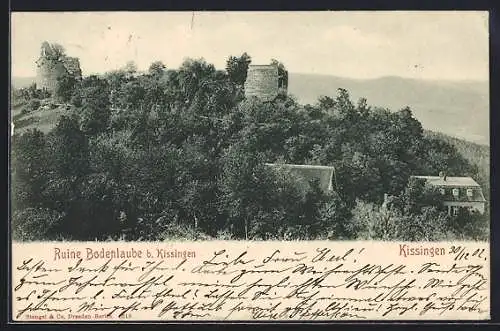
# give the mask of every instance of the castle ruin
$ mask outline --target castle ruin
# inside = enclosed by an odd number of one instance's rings
[[[244,85],[245,95],[247,98],[252,97],[256,97],[264,101],[273,101],[278,95],[287,93],[287,73],[281,71],[277,65],[272,64],[270,65],[250,65],[247,72],[247,78]]]
[[[79,59],[74,57],[69,57],[65,55],[61,45],[52,45],[47,42],[43,42],[41,49],[41,54],[39,60],[35,63],[37,64],[36,81],[37,88],[41,89],[45,89],[50,92],[54,92],[59,78],[67,74],[74,76],[77,79],[81,79],[81,72]]]

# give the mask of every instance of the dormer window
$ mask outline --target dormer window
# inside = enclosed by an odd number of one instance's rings
[[[441,195],[445,195],[446,194],[446,190],[444,188],[440,188],[440,190],[439,190]]]
[[[459,190],[458,188],[454,188],[452,191],[452,193],[454,197],[458,197],[459,195]]]
[[[471,198],[472,196],[473,198],[473,189],[469,188],[467,190],[467,196]]]

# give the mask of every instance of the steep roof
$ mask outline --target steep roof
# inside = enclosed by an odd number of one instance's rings
[[[325,192],[331,191],[333,188],[334,170],[335,171],[334,167],[330,166],[307,165],[285,164],[266,163],[266,165],[271,167],[275,169],[283,169],[292,173],[298,177],[308,182],[314,179],[318,179],[319,181],[320,188]]]
[[[475,180],[470,177],[448,177],[444,178],[439,176],[411,176],[413,177],[427,180],[428,183],[435,186],[445,186],[468,187],[481,187]]]
[[[446,202],[485,202],[486,200],[484,197],[482,190],[479,184],[474,180],[470,177],[448,177],[444,178],[439,176],[411,176],[415,178],[425,179],[431,185],[445,189],[443,197]],[[454,197],[453,193],[453,189],[459,189],[459,195]],[[472,189],[472,196],[468,196],[466,189]]]

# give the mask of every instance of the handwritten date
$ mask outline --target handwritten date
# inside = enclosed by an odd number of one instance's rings
[[[226,245],[219,243],[215,249],[207,249],[209,244],[191,243],[189,248],[196,253],[196,258],[182,257],[170,260],[144,255],[142,259],[137,257],[89,259],[75,255],[72,259],[55,259],[49,254],[17,254],[14,260],[12,284],[13,318],[17,320],[102,320],[116,319],[145,320],[329,320],[348,319],[355,320],[378,319],[480,319],[489,317],[489,286],[488,247],[463,245],[449,246],[447,254],[413,260],[401,258],[396,243],[392,252],[386,243],[369,249],[361,243],[260,244],[255,247],[233,242]],[[146,245],[135,252],[155,251],[153,243]],[[28,252],[44,252],[43,248],[30,248]],[[13,244],[23,246],[37,244]],[[28,251],[24,246],[18,250]]]

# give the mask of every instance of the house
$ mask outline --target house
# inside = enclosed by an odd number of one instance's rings
[[[307,165],[286,164],[266,163],[265,165],[277,170],[280,169],[288,172],[295,177],[301,182],[308,185],[311,180],[317,179],[319,183],[320,188],[326,193],[332,191],[334,187],[335,177],[335,168],[331,166]]]
[[[437,188],[438,188],[444,199],[444,204],[448,209],[448,214],[456,215],[461,208],[465,208],[473,212],[479,212],[480,214],[484,214],[486,206],[486,200],[484,197],[481,187],[475,180],[470,177],[448,177],[445,173],[441,172],[438,176],[411,176],[415,178],[425,179],[427,183]]]

